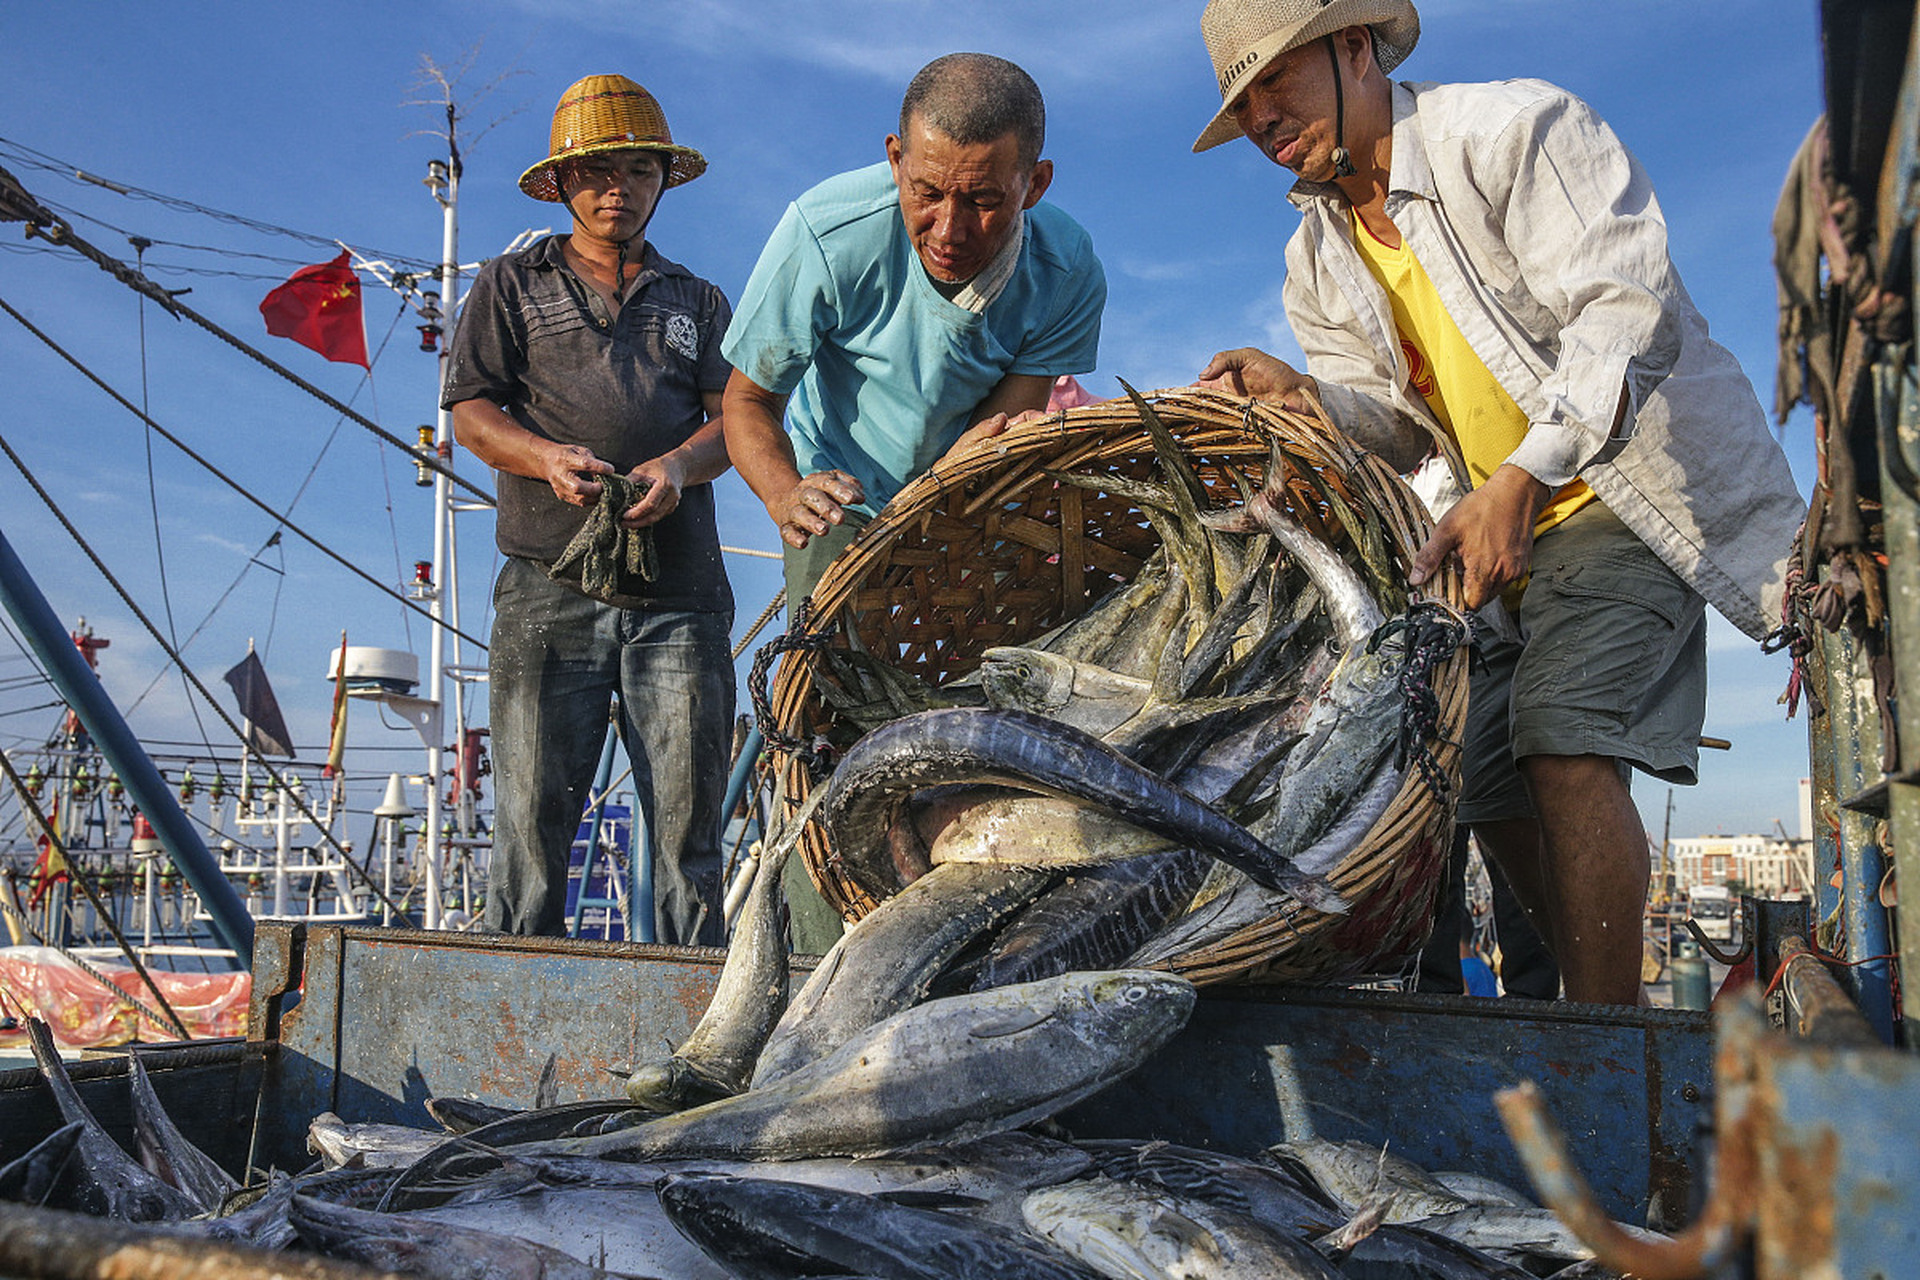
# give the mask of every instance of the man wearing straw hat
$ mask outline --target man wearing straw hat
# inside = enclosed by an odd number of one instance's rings
[[[489,671],[497,805],[485,924],[496,932],[563,934],[568,861],[617,695],[617,722],[652,846],[655,938],[662,943],[720,944],[721,816],[734,692],[729,642],[733,603],[718,544],[711,481],[728,467],[719,411],[728,368],[719,350],[731,309],[719,289],[661,255],[644,234],[663,191],[701,175],[707,164],[697,150],[674,144],[663,111],[644,87],[620,75],[595,75],[570,86],[554,112],[549,156],[524,172],[518,184],[529,197],[566,204],[573,227],[483,267],[460,313],[444,397],[460,441],[498,472],[497,542],[505,560],[495,588]],[[596,529],[616,553],[595,555],[588,542]]]
[[[1418,39],[1419,19],[1409,0],[1210,0],[1200,23],[1224,103],[1193,147],[1198,152],[1243,136],[1297,178],[1290,197],[1303,219],[1286,252],[1285,308],[1308,365],[1305,375],[1251,348],[1221,353],[1201,373],[1202,382],[1304,408],[1317,399],[1343,431],[1408,470],[1439,440],[1462,458],[1459,490],[1408,575],[1417,586],[1451,560],[1462,569],[1469,605],[1513,609],[1519,629],[1486,648],[1488,667],[1472,684],[1460,817],[1496,856],[1557,956],[1569,998],[1627,1004],[1640,998],[1642,914],[1649,875],[1647,839],[1627,786],[1630,766],[1672,782],[1693,783],[1704,708],[1704,604],[1758,639],[1779,616],[1786,556],[1804,508],[1752,390],[1731,354],[1711,341],[1668,256],[1665,225],[1644,171],[1590,107],[1543,81],[1440,85],[1387,79]]]
[[[1086,232],[1067,213],[1041,201],[1054,174],[1052,160],[1041,159],[1046,116],[1040,90],[1024,69],[990,54],[956,53],[934,60],[914,77],[903,98],[898,133],[885,139],[886,161],[827,179],[789,205],[752,272],[724,346],[735,371],[724,396],[727,443],[736,470],[763,502],[786,543],[786,589],[790,605],[807,596],[831,560],[896,492],[942,457],[1044,408],[1056,377],[1093,369],[1106,290],[1103,270]],[[821,953],[839,936],[840,923],[794,859],[786,878],[795,949]]]

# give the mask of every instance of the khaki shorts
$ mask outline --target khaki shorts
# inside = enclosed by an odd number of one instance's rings
[[[1515,761],[1536,755],[1599,755],[1616,759],[1625,780],[1630,766],[1666,781],[1689,786],[1696,781],[1698,743],[1705,712],[1705,602],[1607,509],[1596,501],[1536,540],[1532,572],[1517,615],[1522,642],[1492,640],[1481,646],[1486,665],[1472,674],[1463,761],[1463,792],[1456,819],[1464,824],[1533,816],[1534,809]]]

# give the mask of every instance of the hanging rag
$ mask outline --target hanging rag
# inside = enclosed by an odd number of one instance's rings
[[[602,490],[596,506],[547,573],[555,582],[577,579],[584,594],[609,603],[616,597],[632,595],[621,590],[623,578],[654,582],[660,573],[653,528],[628,529],[621,524],[621,515],[646,493],[647,485],[617,474],[600,476]]]

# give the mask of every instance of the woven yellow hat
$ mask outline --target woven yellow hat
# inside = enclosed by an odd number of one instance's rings
[[[1198,153],[1242,136],[1229,108],[1246,83],[1277,56],[1353,25],[1368,25],[1373,32],[1380,70],[1387,73],[1403,61],[1419,39],[1419,17],[1410,0],[1209,0],[1201,18],[1201,27],[1224,103],[1192,147]]]
[[[662,153],[669,167],[665,186],[678,186],[704,173],[708,163],[697,150],[674,144],[665,116],[656,99],[643,86],[621,75],[592,75],[579,80],[564,92],[554,112],[550,137],[550,155],[527,170],[519,179],[520,189],[537,200],[564,202],[555,171],[558,162],[577,157],[636,147]]]

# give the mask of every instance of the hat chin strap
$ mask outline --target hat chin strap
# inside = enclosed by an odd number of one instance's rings
[[[1343,80],[1334,36],[1329,34],[1325,39],[1333,71],[1336,100],[1336,127],[1335,146],[1331,157],[1336,178],[1351,177],[1356,171],[1350,153],[1344,144],[1344,105]]]

